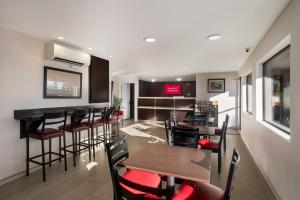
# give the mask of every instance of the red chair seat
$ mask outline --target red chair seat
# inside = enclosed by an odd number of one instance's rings
[[[185,181],[182,185],[177,193],[173,196],[172,200],[224,200],[224,196],[225,192],[221,189],[213,185],[206,183],[199,182]]]
[[[42,134],[42,130],[40,129],[35,132],[30,133],[26,134],[30,137],[41,140],[45,140],[51,138],[58,137],[63,135],[63,131],[62,131],[58,129],[49,128],[45,128],[44,130],[44,134]]]
[[[132,182],[134,182],[141,185],[150,187],[157,188],[160,186],[161,182],[161,178],[158,174],[146,172],[138,170],[128,170],[122,177]],[[121,186],[132,193],[138,195],[144,194],[152,197],[157,199],[157,197],[131,188],[121,183],[120,184]],[[159,197],[158,199],[160,199]]]
[[[198,145],[200,145],[202,149],[218,149],[219,143],[218,141],[210,139],[199,139],[198,141]]]

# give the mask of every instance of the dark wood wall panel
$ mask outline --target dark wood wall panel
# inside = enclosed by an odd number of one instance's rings
[[[192,107],[195,103],[195,99],[175,99],[175,107]]]
[[[91,62],[89,68],[89,103],[100,103],[109,102],[109,61],[104,59],[99,58],[94,56],[91,56]]]
[[[142,97],[150,97],[151,95],[151,86],[150,82],[140,80],[139,83],[139,96]]]
[[[155,106],[155,99],[138,99],[138,106]]]
[[[170,120],[170,117],[173,110],[156,110],[156,121],[161,121]]]
[[[164,92],[164,85],[167,84],[181,84],[182,86],[182,96],[189,97],[196,97],[196,83],[195,81],[191,81],[173,82],[155,82],[141,81],[140,79],[139,84],[139,96],[142,97],[169,97],[174,95],[165,95]]]
[[[172,99],[156,99],[156,106],[159,107],[174,107],[174,100]]]
[[[138,116],[139,120],[155,120],[155,110],[153,109],[143,109],[139,108],[138,111]]]

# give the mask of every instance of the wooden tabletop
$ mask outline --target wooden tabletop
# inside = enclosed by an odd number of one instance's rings
[[[165,144],[146,144],[141,150],[134,154],[130,155],[130,157],[122,163],[128,168],[135,169],[151,172],[157,173],[163,175],[172,176],[183,179],[204,182],[210,182],[211,158],[211,151],[199,149],[182,147],[173,146],[169,146]]]

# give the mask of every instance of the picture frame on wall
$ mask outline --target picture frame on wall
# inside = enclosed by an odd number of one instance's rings
[[[219,79],[208,79],[208,93],[224,93],[225,91],[225,79],[223,78]]]
[[[48,99],[46,98],[55,99],[78,99],[82,98],[82,73],[78,72],[71,71],[45,66],[44,67],[44,79],[43,94],[43,98]]]

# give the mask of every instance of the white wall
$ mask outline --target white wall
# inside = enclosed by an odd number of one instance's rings
[[[237,72],[223,72],[219,73],[205,73],[197,74],[196,77],[196,99],[199,100],[217,100],[219,105],[218,107],[219,111],[219,117],[218,122],[219,126],[222,126],[222,124],[225,119],[226,114],[229,114],[230,118],[229,123],[229,127],[236,127],[237,125],[237,105],[238,101],[237,96],[238,76]],[[208,93],[207,89],[208,79],[216,79],[219,78],[225,78],[225,93]]]
[[[300,195],[300,175],[299,171],[300,167],[300,125],[299,121],[300,117],[300,67],[300,28],[299,24],[300,14],[300,0],[291,0],[285,9],[265,35],[238,73],[243,76],[252,71],[253,75],[253,116],[243,111],[242,116],[242,128],[241,133],[244,140],[257,163],[279,197],[285,200],[298,200]],[[259,75],[260,71],[259,66],[261,60],[289,34],[291,35],[291,117],[291,132],[290,136],[267,125],[261,121],[261,84]],[[244,94],[242,103],[245,103]]]
[[[10,30],[0,27],[0,93],[0,160],[0,180],[24,171],[25,169],[25,140],[20,138],[19,128],[20,129],[19,121],[14,120],[13,111],[16,109],[24,109],[44,107],[53,107],[79,105],[88,105],[88,67],[71,69],[63,65],[57,63],[44,60],[44,51],[45,41],[25,35],[25,34]],[[43,99],[43,65],[54,67],[58,67],[81,72],[83,76],[82,98],[73,100],[67,99]],[[36,141],[31,141],[30,148],[30,155],[40,154],[40,142]]]

